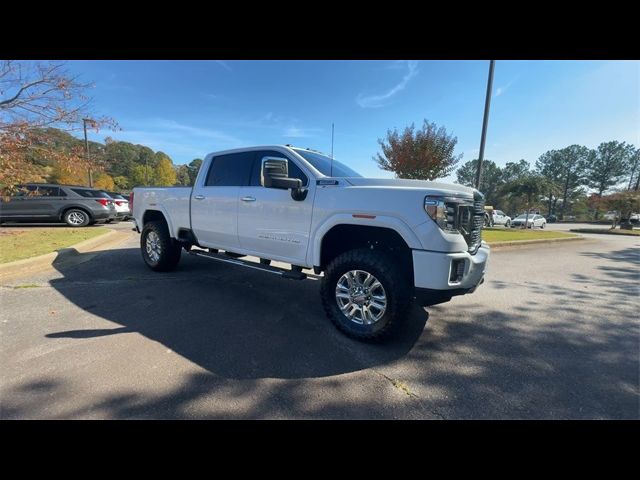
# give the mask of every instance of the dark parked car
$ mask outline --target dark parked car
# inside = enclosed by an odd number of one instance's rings
[[[0,222],[64,222],[73,227],[79,227],[115,219],[117,214],[113,200],[102,192],[98,190],[82,186],[75,186],[48,184],[26,184],[18,186],[18,192],[6,201],[0,199]]]

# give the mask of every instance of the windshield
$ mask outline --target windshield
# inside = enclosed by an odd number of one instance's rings
[[[331,158],[321,154],[302,149],[295,148],[294,151],[300,155],[312,165],[316,169],[326,176],[341,177],[361,177],[363,176],[342,163],[335,160],[332,162]]]
[[[526,214],[522,214],[515,218],[518,219],[523,219],[523,221],[526,217],[527,219],[527,215]],[[530,219],[534,217],[534,214],[528,214],[528,217]]]

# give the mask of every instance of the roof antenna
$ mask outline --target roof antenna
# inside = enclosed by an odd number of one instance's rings
[[[332,121],[332,128],[331,147],[331,156],[330,173],[331,178],[332,176],[333,156],[334,146],[334,124]]]

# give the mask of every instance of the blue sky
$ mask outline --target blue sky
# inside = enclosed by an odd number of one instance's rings
[[[419,126],[425,118],[445,127],[459,138],[456,153],[463,153],[462,162],[477,158],[489,61],[70,61],[69,69],[83,80],[95,82],[93,108],[96,113],[113,116],[119,123],[123,131],[91,133],[92,140],[103,141],[107,134],[118,140],[144,144],[169,154],[176,164],[186,163],[211,151],[250,145],[287,143],[331,152],[331,122],[335,123],[334,156],[367,176],[392,177],[391,173],[380,170],[372,159],[378,148],[377,139],[384,136],[388,128],[402,128],[414,122]],[[545,151],[576,143],[590,147],[609,140],[626,141],[640,147],[640,61],[497,61],[485,157],[501,165],[524,158],[532,163]]]

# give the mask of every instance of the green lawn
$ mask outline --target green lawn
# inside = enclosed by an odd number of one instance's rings
[[[102,228],[87,228],[47,227],[25,228],[0,228],[0,264],[28,258],[52,252],[100,235],[106,234],[109,230]]]
[[[547,239],[571,237],[575,237],[575,234],[561,232],[536,229],[536,230],[515,228],[495,228],[484,228],[482,234],[483,240],[490,244],[495,242],[524,240],[541,239]]]

